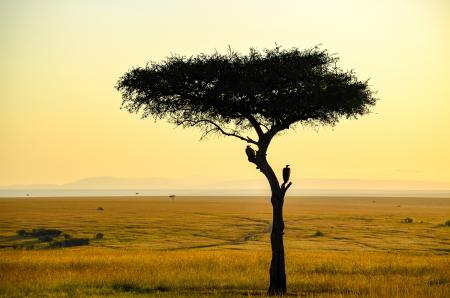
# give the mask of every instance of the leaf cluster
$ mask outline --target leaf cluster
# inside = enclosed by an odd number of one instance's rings
[[[137,67],[130,70],[119,79],[116,88],[121,92],[123,100],[122,107],[133,113],[141,112],[143,117],[164,118],[178,125],[186,127],[198,126],[202,128],[205,134],[217,132],[238,137],[247,141],[241,134],[244,131],[254,128],[259,136],[268,132],[278,132],[298,123],[328,124],[333,125],[342,117],[355,117],[368,113],[376,101],[366,81],[359,81],[352,71],[344,71],[336,66],[338,58],[316,47],[302,51],[296,48],[285,50],[278,47],[261,51],[251,49],[246,56],[230,50],[227,54],[214,53],[210,55],[204,54],[188,57],[174,55],[159,63],[149,63],[144,67]]]

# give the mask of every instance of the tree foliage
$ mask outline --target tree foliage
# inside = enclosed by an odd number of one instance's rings
[[[246,56],[230,50],[227,54],[214,53],[210,55],[204,54],[188,57],[174,55],[159,63],[149,63],[144,67],[133,68],[120,78],[116,87],[122,94],[124,108],[133,113],[141,112],[143,117],[164,118],[183,127],[201,127],[205,136],[212,132],[236,137],[247,142],[257,144],[258,142],[244,136],[245,131],[255,129],[259,137],[266,134],[273,134],[298,124],[324,124],[333,125],[342,117],[355,117],[368,113],[370,108],[376,101],[366,81],[359,81],[352,71],[345,71],[337,67],[338,57],[316,47],[302,51],[296,48],[286,50],[277,47],[260,52],[252,48]]]

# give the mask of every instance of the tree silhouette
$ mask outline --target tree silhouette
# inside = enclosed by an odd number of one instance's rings
[[[116,87],[121,92],[123,100],[122,107],[133,113],[142,113],[142,118],[166,119],[176,125],[184,127],[199,127],[203,133],[202,138],[214,133],[236,138],[250,144],[244,149],[249,162],[254,164],[266,177],[270,185],[273,210],[273,223],[271,235],[272,258],[271,262],[269,294],[286,294],[286,282],[283,237],[284,232],[283,207],[286,192],[292,184],[289,180],[290,168],[286,167],[283,171],[283,180],[281,184],[267,160],[266,154],[270,143],[275,135],[298,124],[335,125],[341,117],[352,118],[366,114],[376,101],[366,81],[359,81],[352,71],[344,71],[336,66],[338,58],[317,47],[305,50],[296,49],[284,50],[277,46],[273,49],[267,49],[261,52],[251,48],[247,56],[231,51],[226,54],[215,53],[210,55],[202,54],[192,57],[172,56],[159,63],[152,63],[131,69],[120,78]],[[253,131],[254,139],[246,135],[248,131]]]

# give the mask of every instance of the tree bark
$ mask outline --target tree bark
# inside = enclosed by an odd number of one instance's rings
[[[282,295],[286,293],[286,280],[285,267],[284,246],[283,239],[284,231],[283,210],[285,191],[289,188],[291,183],[289,183],[287,187],[284,182],[280,187],[277,177],[265,158],[261,165],[261,170],[265,175],[270,184],[272,193],[271,200],[273,211],[273,216],[271,236],[271,240],[272,258],[269,272],[270,274],[270,283],[268,291],[268,295]]]
[[[277,176],[267,161],[266,155],[269,144],[275,132],[271,131],[268,135],[261,135],[258,144],[258,149],[255,160],[250,162],[254,163],[257,167],[265,176],[269,182],[272,194],[271,197],[271,201],[273,209],[273,218],[271,236],[271,240],[272,258],[269,272],[270,274],[270,283],[268,291],[268,295],[282,295],[286,294],[286,285],[285,262],[283,238],[284,232],[283,209],[285,193],[291,185],[291,182],[285,181],[280,185]]]
[[[273,208],[273,225],[272,227],[271,238],[272,258],[270,268],[270,285],[268,291],[268,295],[282,295],[286,293],[286,280],[285,267],[284,246],[283,241],[284,229],[283,212],[284,194],[272,194],[271,200]]]

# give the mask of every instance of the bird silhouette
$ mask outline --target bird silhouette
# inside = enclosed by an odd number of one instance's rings
[[[289,165],[286,165],[285,169],[284,167],[282,173],[284,183],[287,183],[289,181],[290,175],[290,170]]]
[[[245,150],[246,153],[248,157],[248,161],[251,162],[255,162],[256,160],[256,153],[254,149],[249,146],[251,145],[247,145],[246,149]]]

